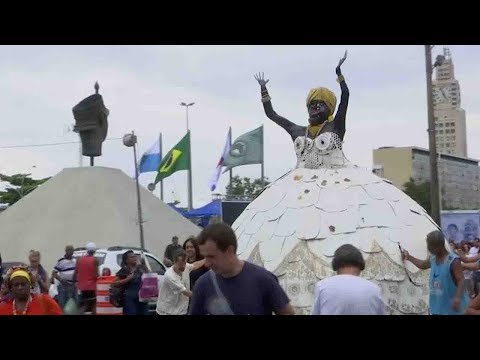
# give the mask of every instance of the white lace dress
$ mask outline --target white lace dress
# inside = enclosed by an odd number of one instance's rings
[[[387,180],[380,178],[369,171],[352,164],[344,157],[341,139],[334,133],[327,132],[320,135],[313,140],[303,136],[296,139],[294,145],[297,156],[297,167],[267,186],[236,220],[233,227],[238,239],[238,254],[240,258],[262,266],[277,275],[298,314],[309,314],[313,299],[314,286],[317,281],[334,274],[331,268],[331,261],[335,250],[340,246],[347,243],[354,245],[362,251],[367,265],[361,276],[377,283],[382,289],[387,314],[428,314],[428,271],[422,271],[409,263],[402,263],[399,245],[419,259],[427,259],[426,234],[438,228],[423,208]],[[407,270],[414,284],[408,279]]]

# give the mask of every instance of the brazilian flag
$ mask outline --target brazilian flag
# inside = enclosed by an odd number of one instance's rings
[[[190,169],[190,132],[187,133],[167,154],[162,160],[161,164],[159,166],[157,175],[155,180],[155,184],[174,173],[181,170],[186,170]]]

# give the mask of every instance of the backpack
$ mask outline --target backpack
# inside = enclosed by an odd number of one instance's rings
[[[113,306],[118,307],[123,307],[124,303],[125,291],[124,286],[119,286],[121,287],[115,286],[110,286],[109,291],[109,301]]]

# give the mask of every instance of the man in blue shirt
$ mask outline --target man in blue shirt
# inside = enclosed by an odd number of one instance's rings
[[[270,315],[274,313],[280,315],[293,315],[294,311],[285,292],[281,287],[276,276],[262,267],[239,259],[236,254],[237,246],[237,240],[235,234],[229,225],[223,223],[209,224],[197,237],[201,253],[205,258],[205,264],[210,270],[199,278],[195,284],[193,291],[192,303],[190,315]]]
[[[445,246],[445,240],[442,232],[437,230],[429,233],[426,239],[428,251],[433,255],[423,261],[412,256],[406,251],[402,251],[402,259],[410,262],[420,269],[430,269],[430,282],[429,280],[430,294],[429,298],[430,312],[433,315],[459,315],[464,314],[467,306],[468,297],[464,287],[464,277],[460,260],[457,255],[448,252]]]

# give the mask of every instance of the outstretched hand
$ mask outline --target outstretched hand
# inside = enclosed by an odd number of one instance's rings
[[[343,63],[344,63],[347,57],[347,50],[346,50],[343,57],[340,59],[338,64],[336,68],[336,72],[338,76],[339,75],[341,74],[341,70],[340,68]]]
[[[264,86],[269,82],[269,79],[265,80],[264,78],[264,74],[263,72],[261,73],[255,74],[254,77],[262,88]]]

